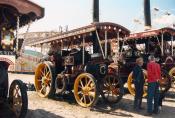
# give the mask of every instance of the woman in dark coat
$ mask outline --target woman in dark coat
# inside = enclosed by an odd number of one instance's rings
[[[134,110],[141,110],[142,108],[141,106],[142,102],[143,90],[144,86],[144,82],[145,82],[142,68],[143,64],[143,58],[139,57],[141,58],[137,58],[136,61],[136,65],[133,70],[133,75],[135,88],[135,92],[134,105]]]

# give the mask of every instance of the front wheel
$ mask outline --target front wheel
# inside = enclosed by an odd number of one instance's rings
[[[51,62],[47,61],[45,62],[43,62],[38,65],[35,71],[35,88],[39,96],[44,98],[48,97],[52,97],[54,95],[55,91],[55,73],[54,66]]]
[[[96,81],[97,80],[93,77],[94,76],[88,73],[82,73],[84,74],[80,74],[76,79],[74,85],[74,95],[77,102],[80,106],[85,107],[89,107],[95,105],[99,96],[98,93]]]
[[[110,104],[111,103],[117,103],[121,100],[124,93],[124,89],[123,84],[120,78],[115,74],[109,74],[107,75],[106,75],[103,81],[102,96],[102,97],[106,102]]]
[[[28,103],[27,90],[25,84],[20,80],[14,80],[11,85],[9,91],[9,102],[10,106],[14,112],[16,114],[17,118],[24,118],[26,116],[28,108]]]

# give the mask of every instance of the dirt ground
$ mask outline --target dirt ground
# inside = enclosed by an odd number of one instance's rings
[[[79,106],[78,105],[75,101],[73,95],[60,96],[56,96],[54,100],[49,99],[45,98],[41,98],[35,93],[37,92],[30,92],[32,91],[28,92],[29,104],[29,108],[27,116],[27,118],[148,118],[143,115],[146,113],[146,99],[143,100],[143,105],[145,109],[145,110],[138,112],[134,112],[132,108],[133,108],[133,96],[126,94],[121,101],[117,104],[110,106],[103,103],[103,100],[100,99],[96,107],[91,109],[89,108],[83,108]],[[163,103],[163,107],[161,112],[157,115],[153,115],[152,117],[157,118],[174,118],[175,114],[175,90],[171,90],[167,95]],[[20,79],[25,82],[28,83],[28,82],[33,83],[34,79],[34,76],[32,75],[15,74],[11,74],[9,73],[10,82],[14,79]]]

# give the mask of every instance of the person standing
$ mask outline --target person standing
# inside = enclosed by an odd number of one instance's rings
[[[134,110],[137,110],[135,111],[143,109],[141,106],[142,102],[143,90],[144,84],[145,80],[144,82],[144,77],[142,68],[143,64],[143,58],[139,57],[141,58],[137,58],[136,61],[136,65],[133,69],[133,75],[135,88],[135,92],[134,105]]]
[[[159,64],[155,62],[155,57],[151,55],[150,57],[149,55],[149,63],[147,64],[148,80],[147,79],[148,83],[148,89],[147,104],[147,114],[146,114],[147,116],[152,115],[152,113],[158,114],[156,113],[158,113],[159,101],[159,81],[161,78],[161,71],[160,66]],[[153,107],[153,99],[154,101],[154,110]]]

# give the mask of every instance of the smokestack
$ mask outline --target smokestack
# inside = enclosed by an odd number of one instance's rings
[[[151,13],[150,4],[150,0],[144,0],[144,12],[145,26],[145,30],[147,30],[151,29]]]
[[[99,22],[99,0],[93,0],[93,22]]]

